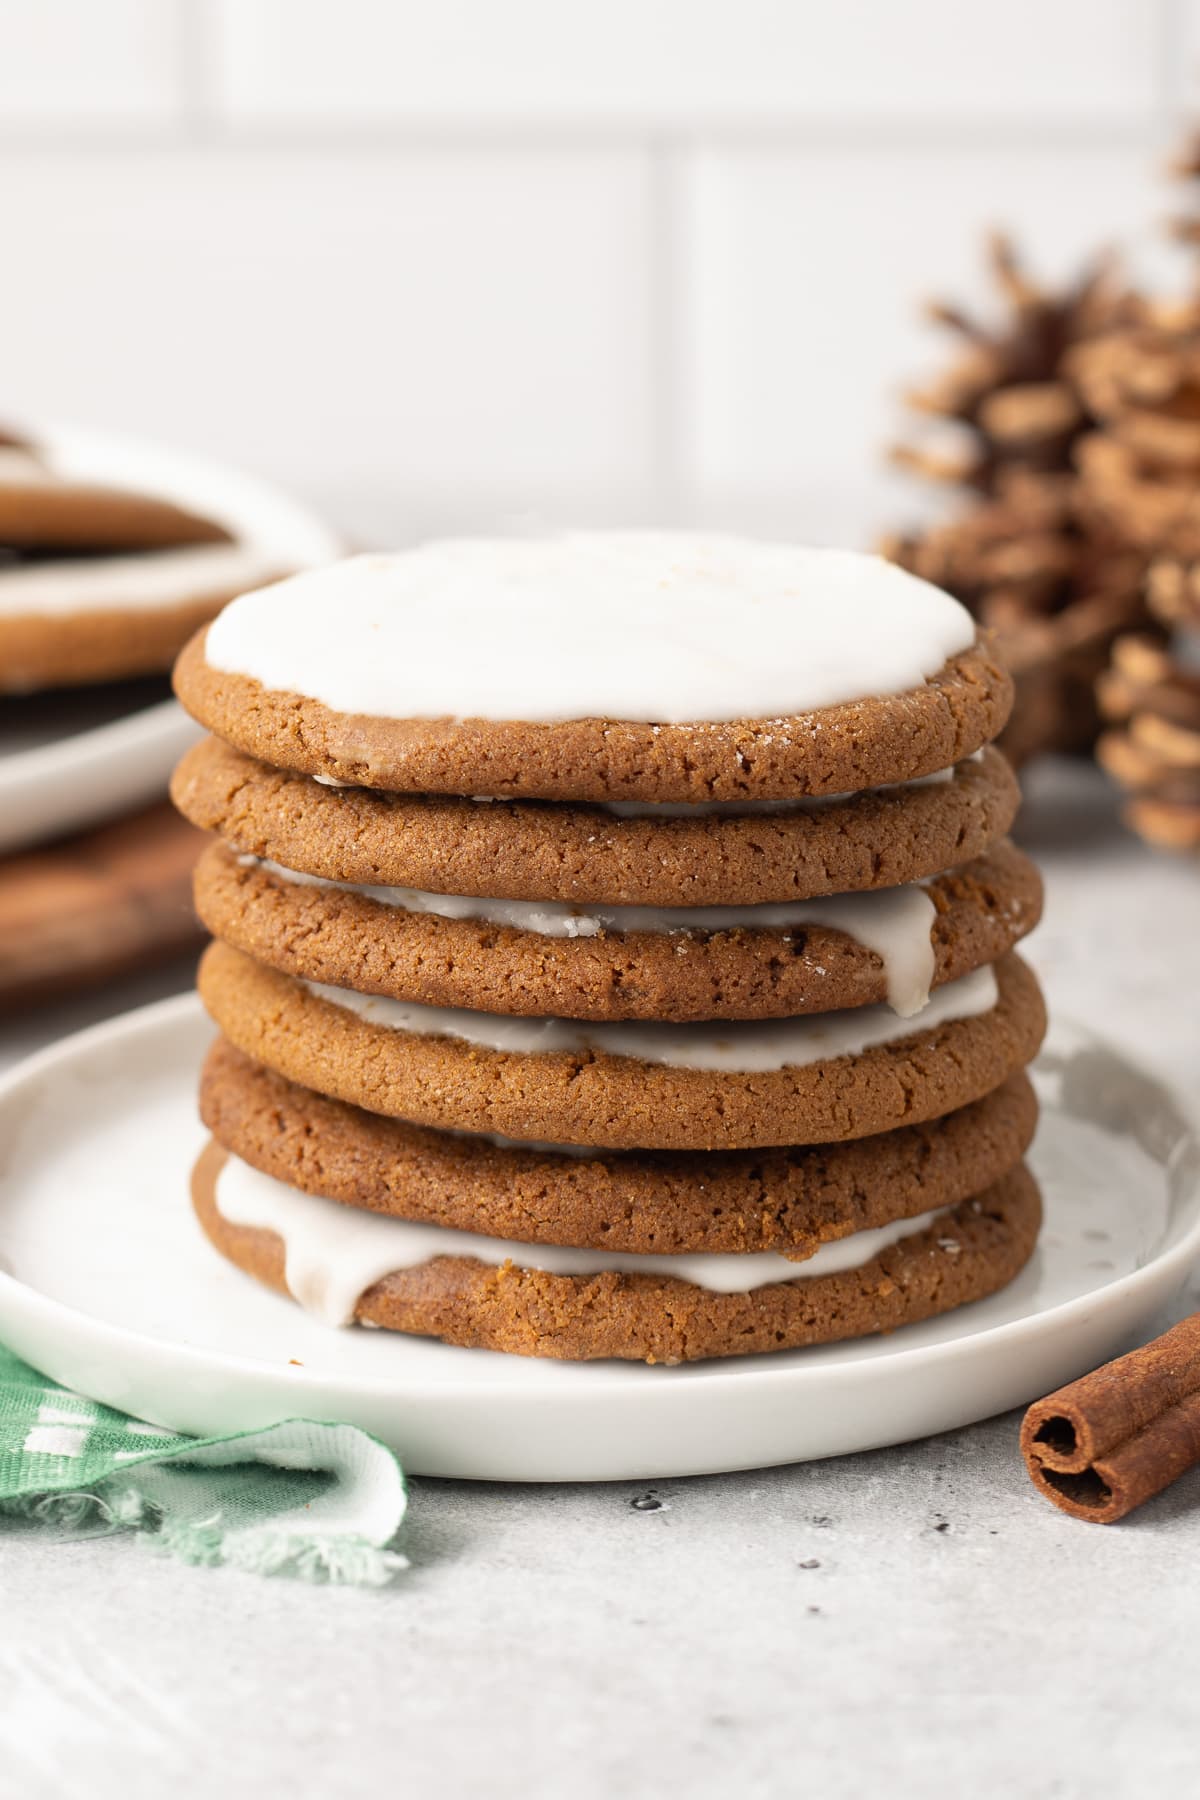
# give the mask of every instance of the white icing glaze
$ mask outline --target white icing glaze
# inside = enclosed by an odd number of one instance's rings
[[[886,973],[889,1006],[906,1018],[918,1012],[928,1001],[935,963],[931,934],[937,911],[926,889],[917,883],[886,890],[776,904],[674,908],[627,906],[577,908],[572,905],[444,895],[403,888],[334,882],[252,857],[241,857],[243,864],[255,864],[287,882],[358,894],[390,907],[452,919],[472,919],[552,938],[592,937],[604,932],[686,933],[690,931],[720,932],[741,929],[792,932],[816,925],[842,932],[879,955]]]
[[[718,1293],[744,1293],[781,1282],[809,1279],[863,1266],[886,1247],[928,1228],[946,1208],[827,1243],[802,1262],[769,1253],[727,1254],[640,1254],[528,1244],[387,1217],[301,1192],[230,1156],[216,1179],[217,1212],[230,1224],[274,1231],[284,1240],[287,1289],[298,1302],[328,1325],[350,1325],[359,1296],[390,1273],[426,1263],[439,1256],[470,1257],[496,1267],[510,1261],[517,1267],[562,1275],[588,1275],[609,1271],[676,1278]]]
[[[585,1023],[553,1018],[523,1018],[408,1003],[311,982],[305,984],[315,996],[352,1012],[377,1026],[435,1036],[448,1036],[505,1053],[528,1054],[591,1051],[667,1066],[729,1072],[762,1072],[860,1054],[869,1047],[897,1041],[942,1024],[988,1012],[997,1002],[995,970],[988,965],[936,989],[922,1011],[903,1021],[885,1004],[821,1014],[755,1022],[664,1024],[640,1021]]]
[[[584,1159],[594,1158],[598,1153],[594,1146],[567,1144],[550,1140],[526,1139],[518,1140],[494,1133],[474,1133],[440,1126],[442,1134],[464,1139],[482,1140],[498,1148],[515,1150],[527,1153],[547,1153]]]
[[[80,612],[106,610],[131,611],[182,604],[197,598],[231,592],[249,581],[264,581],[278,572],[278,564],[247,545],[210,543],[127,555],[56,559],[16,565],[0,572],[0,616],[62,616]]]
[[[471,717],[535,721],[600,718],[653,722],[781,720],[844,701],[914,689],[974,641],[974,624],[952,597],[876,556],[693,534],[595,533],[544,539],[449,541],[394,555],[366,555],[234,601],[208,634],[210,665],[313,698],[339,710],[386,717]]]

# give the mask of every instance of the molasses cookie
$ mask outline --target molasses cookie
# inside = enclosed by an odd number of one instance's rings
[[[334,881],[567,903],[669,906],[753,905],[886,888],[926,878],[977,857],[1008,832],[1020,803],[1017,784],[1002,754],[990,748],[933,779],[812,802],[767,807],[633,808],[399,795],[365,788],[337,788],[263,763],[211,737],[187,752],[175,772],[171,797],[191,822],[218,835],[239,852]]]
[[[236,855],[223,845],[211,846],[196,873],[196,906],[212,934],[272,968],[304,979],[406,1001],[503,1013],[597,1020],[763,1019],[886,1002],[905,1017],[921,1010],[932,989],[1002,957],[1037,923],[1041,907],[1041,880],[1029,859],[1008,844],[930,882],[868,893],[753,907],[602,908],[446,896],[398,888],[338,886]]]
[[[43,452],[36,444],[5,435],[0,441],[0,545],[7,551],[123,552],[229,540],[229,533],[220,523],[176,502],[144,492],[106,484],[102,479],[70,474],[55,463],[52,452]]]
[[[517,1243],[381,1218],[300,1193],[232,1160],[211,1143],[195,1168],[192,1197],[201,1225],[217,1250],[260,1281],[296,1297],[331,1323],[363,1323],[478,1348],[574,1360],[617,1358],[669,1364],[837,1341],[897,1329],[990,1294],[1014,1279],[1035,1247],[1042,1212],[1037,1186],[1021,1165],[971,1200],[825,1246],[805,1264],[774,1256],[623,1257],[616,1253]]]
[[[509,1138],[612,1147],[719,1149],[842,1141],[939,1116],[984,1096],[1033,1059],[1046,1022],[1040,992],[1032,974],[1014,954],[937,989],[920,1015],[903,1021],[885,1006],[776,1021],[670,1025],[644,1022],[584,1024],[421,1006],[303,982],[265,967],[223,943],[207,950],[198,973],[201,998],[220,1029],[243,1052],[301,1084],[375,1112],[435,1127],[499,1133]]]
[[[33,561],[0,567],[0,692],[17,693],[127,679],[168,670],[180,644],[247,584],[269,581],[284,571],[237,545],[210,544],[117,557],[99,557],[76,561]]]
[[[990,1185],[1019,1161],[1033,1136],[1038,1107],[1028,1078],[1018,1074],[984,1098],[938,1120],[836,1145],[719,1152],[571,1152],[413,1126],[326,1098],[257,1064],[220,1038],[207,1056],[201,1080],[200,1115],[217,1142],[240,1160],[283,1183],[343,1204],[408,1220],[517,1240],[643,1253],[677,1252],[810,1254],[825,1242],[958,1203]]]
[[[38,433],[36,446],[10,439],[0,447],[0,552],[0,660],[0,694],[129,678],[167,670],[182,643],[237,593],[335,557],[338,543],[303,510],[264,484],[199,459],[82,431]]]
[[[240,598],[189,644],[176,667],[176,690],[192,714],[224,740],[271,764],[343,783],[396,791],[611,802],[708,803],[839,794],[930,775],[960,761],[999,733],[1011,704],[1011,683],[955,599],[877,557],[717,537],[619,532],[524,541],[438,543],[398,555],[361,557]]]

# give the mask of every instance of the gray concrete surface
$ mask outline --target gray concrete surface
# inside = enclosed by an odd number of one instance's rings
[[[1035,1497],[1018,1462],[1015,1415],[903,1448],[768,1472],[652,1484],[526,1488],[416,1481],[404,1544],[414,1567],[389,1591],[361,1594],[178,1567],[123,1539],[49,1540],[24,1525],[0,1533],[0,1795],[197,1800],[393,1790],[411,1796],[814,1796],[816,1800],[976,1795],[1066,1800],[1194,1793],[1200,1778],[1200,1722],[1193,1674],[1200,1608],[1200,1476],[1188,1479],[1119,1528],[1074,1525]],[[1090,1021],[1195,1094],[1200,1082],[1200,870],[1150,855],[1117,830],[1100,784],[1050,769],[1036,785],[1024,833],[1048,874],[1048,919],[1031,948],[1055,1009]],[[0,1031],[0,1060],[126,1000],[112,995]],[[1177,1312],[1200,1304],[1196,1280]]]

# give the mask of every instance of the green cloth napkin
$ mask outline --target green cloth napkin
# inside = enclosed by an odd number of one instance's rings
[[[400,1464],[388,1447],[355,1427],[292,1419],[261,1430],[203,1439],[182,1436],[127,1416],[58,1386],[0,1346],[0,1513],[39,1521],[60,1529],[133,1530],[149,1545],[196,1565],[230,1565],[261,1574],[285,1573],[316,1581],[380,1587],[408,1562],[389,1547],[403,1519],[407,1496]]]

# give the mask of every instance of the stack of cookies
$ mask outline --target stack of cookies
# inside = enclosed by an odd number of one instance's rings
[[[363,557],[238,598],[180,657],[176,691],[213,735],[179,765],[173,795],[187,818],[218,835],[197,872],[197,906],[216,938],[201,966],[200,993],[220,1032],[203,1072],[200,1109],[213,1138],[194,1171],[193,1205],[220,1254],[335,1325],[353,1322],[520,1354],[671,1363],[814,1344],[895,1329],[994,1292],[1031,1257],[1040,1224],[1039,1192],[1022,1162],[1037,1116],[1025,1071],[1045,1029],[1041,994],[1013,948],[1040,916],[1040,879],[1006,837],[1018,800],[1010,769],[990,743],[1006,722],[1012,689],[957,601],[878,558],[718,538],[615,533],[535,541],[436,544],[404,555]]]

